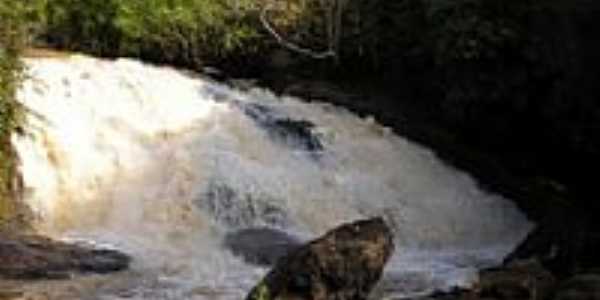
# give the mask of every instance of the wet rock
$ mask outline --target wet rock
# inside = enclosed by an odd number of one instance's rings
[[[308,121],[304,120],[278,119],[266,125],[270,128],[271,134],[298,148],[298,147],[306,151],[314,152],[323,150],[323,146],[320,141],[313,133],[314,124]]]
[[[314,124],[306,120],[299,120],[291,118],[278,111],[273,107],[263,104],[244,101],[238,99],[232,98],[232,95],[222,90],[215,88],[206,87],[203,92],[213,95],[214,100],[218,102],[226,102],[235,107],[241,111],[267,132],[270,138],[278,142],[293,148],[309,152],[321,152],[324,148],[319,136],[313,133]],[[242,80],[232,85],[244,85]],[[250,89],[251,83],[246,82],[247,84],[246,88]]]
[[[584,274],[580,275],[577,275],[561,284],[557,291],[555,295],[554,300],[600,300],[600,274]]]
[[[506,258],[505,264],[515,260],[532,259],[539,260],[545,268],[561,279],[567,279],[577,273],[587,272],[596,268],[600,267],[600,259],[598,259],[597,250],[600,245],[600,239],[597,231],[593,225],[593,221],[583,212],[570,208],[563,208],[555,207],[553,211],[535,230],[531,231],[525,240]]]
[[[555,277],[536,260],[516,262],[501,269],[483,271],[480,276],[480,280],[476,292],[480,298],[485,298],[503,300],[536,300],[547,299],[556,283]]]
[[[200,197],[197,201],[197,205],[204,211],[209,212],[216,221],[225,225],[230,228],[241,229],[261,225],[266,225],[278,227],[282,227],[290,225],[290,219],[284,209],[277,206],[276,201],[265,198],[256,198],[249,194],[241,194],[226,184],[221,182],[213,181],[208,186],[205,194]]]
[[[393,251],[394,247],[390,230],[381,218],[376,218],[343,225],[327,233],[322,237],[300,247],[281,259],[277,263],[261,282],[248,294],[246,300],[265,300],[269,299],[286,300],[299,300],[303,299],[320,300],[356,300],[367,299],[371,290],[380,278],[384,267]]]
[[[227,80],[228,85],[229,85],[235,89],[248,92],[249,91],[253,89],[258,87],[258,80],[254,79],[240,78],[235,78],[237,79],[233,79]]]
[[[430,295],[421,297],[405,299],[403,300],[495,300],[491,298],[480,298],[474,293],[471,291],[458,289],[446,292],[437,292]],[[396,300],[401,300],[399,299],[393,299]]]
[[[317,135],[313,133],[314,124],[305,120],[295,120],[288,117],[278,115],[275,111],[267,106],[255,103],[240,103],[239,105],[244,113],[256,122],[260,126],[266,130],[271,138],[284,143],[294,148],[310,152],[318,152],[324,149],[323,145]]]
[[[69,244],[38,236],[26,236],[12,237],[0,236],[0,278],[13,279],[58,279],[69,278],[76,274],[98,273],[102,274],[124,270],[128,267],[131,260],[129,256],[115,250],[95,249],[85,245]]]
[[[280,230],[263,227],[265,228],[251,228],[239,230],[226,235],[224,239],[224,246],[238,256],[240,256],[247,262],[259,265],[270,266],[276,263],[278,259],[288,254],[301,245],[300,240]]]
[[[472,289],[458,289],[448,292],[441,292],[431,295],[414,299],[412,300],[535,300],[550,299],[557,282],[553,275],[538,262],[533,260],[528,261],[517,261],[501,268],[484,270],[480,272],[480,280]]]

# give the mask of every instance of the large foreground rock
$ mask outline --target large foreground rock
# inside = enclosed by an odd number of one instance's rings
[[[266,276],[247,296],[246,300],[299,300],[303,299],[320,300],[356,300],[367,299],[369,293],[380,278],[384,267],[394,248],[391,232],[382,219],[376,218],[343,225],[329,232],[322,237],[300,247],[280,259],[270,272]]]
[[[114,250],[96,249],[83,245],[69,244],[38,236],[0,236],[0,278],[11,279],[52,279],[69,278],[76,274],[95,273],[108,273],[127,269],[131,259],[126,255]]]

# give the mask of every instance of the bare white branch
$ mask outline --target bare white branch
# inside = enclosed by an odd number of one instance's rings
[[[262,24],[265,28],[278,42],[280,44],[286,48],[297,53],[311,57],[315,59],[324,59],[336,56],[336,52],[331,48],[326,51],[320,52],[305,48],[297,45],[286,40],[272,27],[267,18],[267,14],[272,8],[268,5],[261,10],[260,19]]]

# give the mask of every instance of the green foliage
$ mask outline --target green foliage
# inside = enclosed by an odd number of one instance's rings
[[[43,34],[48,41],[52,44],[71,49],[78,50],[85,50],[94,54],[103,54],[111,52],[118,46],[119,34],[113,23],[114,18],[116,17],[118,1],[110,0],[88,0],[84,1],[74,0],[46,0],[45,7],[45,26]]]
[[[269,288],[266,283],[262,282],[261,281],[252,293],[251,299],[256,300],[270,300],[272,299],[271,294]]]
[[[148,1],[138,0],[134,0],[120,3],[115,24],[123,34],[123,50],[128,53],[147,53],[172,59],[178,58],[187,63],[199,63],[202,58],[222,58],[234,53],[252,50],[252,46],[249,42],[258,36],[258,32],[241,18],[249,11],[242,11],[243,6],[239,6],[237,10],[229,6],[227,1],[206,1],[178,0],[168,1],[152,0]]]
[[[507,140],[538,151],[559,146],[564,151],[572,147],[594,147],[595,138],[584,129],[599,124],[589,117],[599,110],[591,94],[581,96],[576,86],[581,85],[575,77],[583,76],[584,69],[577,69],[573,63],[584,59],[585,53],[572,46],[583,42],[573,33],[576,29],[569,10],[559,5],[562,1],[470,0],[459,0],[447,1],[431,0],[426,12],[430,23],[431,54],[437,75],[432,78],[438,85],[441,96],[439,107],[443,117],[471,139],[484,141],[490,148],[502,147]],[[584,146],[579,146],[571,139],[577,135]],[[576,116],[573,111],[588,111]]]
[[[460,143],[467,143],[483,151],[495,151],[500,156],[515,155],[509,160],[514,160],[520,169],[553,170],[562,177],[574,177],[569,175],[577,172],[577,166],[586,166],[600,157],[600,140],[597,136],[600,128],[600,105],[597,100],[600,93],[597,83],[600,45],[597,41],[600,5],[595,2],[556,0],[407,0],[396,1],[375,0],[357,0],[352,2],[344,14],[341,68],[355,68],[358,64],[360,74],[378,75],[394,83],[399,83],[416,96],[414,103],[427,111],[428,115],[454,134]],[[570,163],[558,164],[556,157],[571,157]],[[515,144],[524,150],[514,154]],[[533,153],[525,159],[524,151]],[[573,163],[574,158],[582,163]]]
[[[51,45],[95,54],[113,56],[131,56],[144,58],[159,62],[175,63],[192,67],[196,66],[205,60],[214,61],[234,56],[241,56],[257,51],[259,45],[256,41],[259,33],[251,17],[256,11],[251,0],[230,1],[224,0],[134,0],[128,1],[106,0],[55,0],[47,3],[47,24],[45,38]]]
[[[362,32],[360,39],[367,39],[372,46],[371,54],[380,65],[383,72],[401,74],[414,79],[413,84],[420,86],[426,91],[430,106],[443,119],[462,131],[478,134],[485,128],[488,135],[501,134],[510,134],[511,125],[517,118],[525,118],[538,103],[531,103],[531,95],[537,93],[533,88],[547,83],[556,72],[548,61],[540,61],[540,49],[538,40],[529,27],[533,16],[541,8],[536,0],[405,0],[401,1],[383,1],[373,8],[373,14],[368,17],[373,29]]]
[[[16,169],[14,157],[10,141],[11,134],[20,126],[23,118],[21,109],[15,98],[15,94],[21,80],[23,67],[18,56],[27,39],[28,28],[27,24],[32,12],[31,10],[30,1],[11,1],[0,6],[0,226],[7,222],[13,215],[15,211],[15,203],[11,200],[12,184]]]
[[[528,1],[506,1],[494,0],[486,1],[464,0],[455,0],[451,1],[432,1],[427,13],[433,29],[433,36],[435,40],[435,46],[436,62],[441,65],[455,61],[461,62],[478,61],[487,59],[492,60],[498,57],[503,50],[508,50],[518,44],[520,27],[519,20],[528,8]]]
[[[474,122],[485,122],[488,117],[487,113],[490,109],[499,112],[506,111],[511,104],[507,98],[518,97],[515,93],[523,92],[521,89],[526,82],[525,58],[521,54],[521,49],[526,48],[528,41],[523,26],[531,6],[531,1],[514,1],[498,0],[482,1],[468,0],[438,1],[432,0],[427,13],[431,27],[432,49],[435,66],[441,76],[438,81],[445,96],[442,105],[450,121],[466,124]]]

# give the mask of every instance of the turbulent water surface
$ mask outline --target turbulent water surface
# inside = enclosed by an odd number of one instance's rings
[[[497,263],[527,232],[530,225],[509,201],[481,190],[470,176],[443,164],[432,152],[395,135],[370,119],[362,119],[341,108],[319,103],[308,104],[291,98],[278,98],[266,90],[236,91],[210,81],[189,77],[173,69],[149,66],[130,60],[105,61],[81,56],[67,58],[28,59],[29,76],[18,96],[30,112],[26,135],[13,138],[21,159],[27,202],[32,209],[37,229],[57,238],[83,240],[125,251],[135,258],[131,271],[105,276],[89,276],[62,282],[29,283],[27,293],[54,299],[240,299],[268,269],[243,262],[223,246],[223,237],[232,231],[261,225],[277,229],[307,241],[344,222],[371,216],[383,216],[394,230],[397,251],[387,268],[377,295],[385,297],[401,297],[474,282],[476,269]]]

